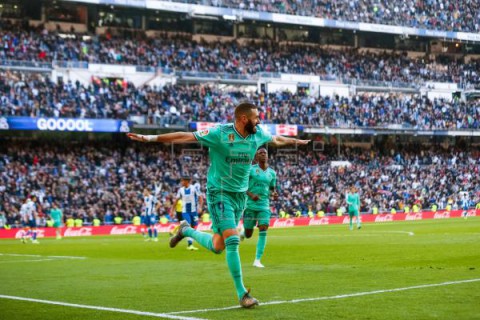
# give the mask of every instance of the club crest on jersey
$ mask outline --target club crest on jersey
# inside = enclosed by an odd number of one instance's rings
[[[256,174],[259,174],[259,169],[256,169]]]
[[[235,139],[233,132],[232,134],[229,134],[228,137],[229,142],[234,142],[234,138]]]
[[[203,137],[209,134],[209,130],[208,129],[204,129],[204,130],[199,131],[199,136],[202,137]]]

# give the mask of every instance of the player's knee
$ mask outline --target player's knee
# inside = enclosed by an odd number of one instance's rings
[[[214,242],[213,245],[213,250],[214,248],[213,252],[216,254],[220,254],[224,251],[225,247],[225,245],[222,241],[221,243],[219,242]]]
[[[213,252],[216,254],[220,254],[224,251],[225,247],[225,244],[222,238],[216,235],[215,235],[213,239]]]
[[[251,238],[253,234],[253,229],[245,229],[245,237],[247,238]]]
[[[218,255],[222,253],[224,250],[224,248],[222,249],[213,248],[215,249],[212,251],[213,253]]]
[[[257,228],[259,228],[259,231],[267,231],[269,227],[268,225],[261,225]]]

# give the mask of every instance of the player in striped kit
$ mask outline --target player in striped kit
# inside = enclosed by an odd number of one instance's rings
[[[181,199],[182,205],[182,218],[188,222],[192,228],[196,227],[198,223],[198,211],[202,208],[203,204],[203,198],[200,192],[200,187],[190,184],[190,177],[184,175],[181,182],[182,186],[177,193],[176,199],[172,208],[175,208],[178,201]],[[194,247],[192,238],[187,238],[187,249],[192,251],[193,250],[198,250],[198,248]]]
[[[35,202],[37,197],[33,196],[31,198],[26,200],[24,204],[21,207],[20,214],[21,212],[22,222],[26,231],[21,239],[23,243],[26,243],[26,238],[30,238],[32,243],[37,244],[39,243],[37,239],[36,240],[37,234],[36,222],[37,216],[37,211]]]
[[[148,237],[145,241],[152,241],[158,242],[158,232],[155,226],[157,219],[156,209],[157,201],[156,196],[152,195],[149,189],[145,188],[143,193],[144,203],[144,214],[143,212],[144,219],[144,223],[147,227]]]

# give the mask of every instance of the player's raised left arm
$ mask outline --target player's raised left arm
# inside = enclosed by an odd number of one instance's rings
[[[127,133],[127,135],[131,140],[143,142],[148,142],[171,143],[189,143],[196,142],[197,140],[192,132],[173,132],[175,133],[170,133],[158,135],[144,135],[133,133]]]
[[[272,140],[271,142],[274,146],[279,147],[290,145],[304,145],[308,144],[311,140],[304,140],[277,135],[273,136],[272,135]]]

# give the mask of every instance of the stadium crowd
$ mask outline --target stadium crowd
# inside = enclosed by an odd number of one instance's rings
[[[293,94],[288,92],[281,92],[269,94],[248,93],[236,87],[227,90],[211,85],[168,85],[161,88],[146,86],[136,88],[131,84],[120,80],[107,83],[101,80],[95,81],[89,86],[83,86],[78,82],[54,83],[46,76],[37,74],[0,73],[0,116],[100,118],[126,119],[130,116],[142,115],[147,116],[148,122],[162,125],[183,124],[194,121],[211,122],[232,121],[234,107],[240,100],[251,100],[261,107],[261,120],[265,123],[282,123],[335,127],[386,127],[390,125],[401,125],[405,127],[423,129],[480,129],[480,103],[477,99],[466,102],[460,100],[432,99],[416,94],[385,93],[367,94],[358,94],[350,97],[330,96],[312,97],[304,93]]]
[[[47,141],[13,143],[3,140],[0,145],[0,215],[6,218],[8,224],[15,225],[19,220],[19,209],[26,196],[37,195],[40,216],[48,212],[54,201],[63,209],[65,217],[75,217],[90,223],[95,216],[108,225],[118,215],[126,222],[141,213],[143,201],[142,194],[144,186],[156,190],[161,205],[160,214],[172,219],[169,214],[182,175],[191,175],[194,183],[199,182],[204,193],[208,163],[205,150],[196,152],[154,144],[147,145],[124,141],[108,142],[52,144]],[[371,212],[375,206],[381,212],[389,211],[393,208],[399,211],[416,203],[423,209],[428,209],[434,202],[441,209],[446,208],[450,200],[453,209],[457,208],[461,191],[469,192],[472,207],[480,200],[480,155],[478,151],[454,150],[444,150],[438,146],[428,149],[413,145],[400,148],[391,142],[369,150],[342,147],[342,153],[337,155],[337,141],[328,141],[324,152],[313,152],[311,147],[291,153],[286,150],[270,150],[270,164],[277,172],[280,198],[271,204],[275,216],[284,211],[293,215],[298,211],[305,215],[310,211],[323,211],[327,214],[334,214],[345,206],[344,192],[352,184],[356,184],[361,192],[362,212]]]
[[[308,16],[344,21],[372,23],[384,24],[436,30],[451,31],[480,32],[480,2],[473,0],[461,0],[457,1],[439,0],[405,0],[400,2],[384,0],[353,0],[347,1],[339,0],[219,0],[176,0],[174,1],[233,8],[237,9]]]
[[[431,60],[428,56],[417,58],[408,57],[406,53],[387,53],[362,52],[354,48],[341,50],[317,46],[283,45],[270,41],[259,43],[251,42],[244,46],[234,41],[209,43],[192,41],[191,37],[185,36],[137,39],[118,38],[110,36],[96,36],[85,39],[79,34],[74,38],[65,38],[54,32],[50,32],[41,28],[28,30],[1,20],[5,25],[0,27],[0,60],[7,64],[13,60],[22,60],[32,62],[41,62],[64,61],[151,66],[161,68],[165,72],[180,71],[215,72],[242,75],[252,75],[262,72],[274,72],[318,75],[325,78],[346,81],[368,80],[415,84],[431,81],[460,83],[466,85],[480,85],[480,61],[472,60],[466,63],[453,62],[448,58],[444,57]]]

